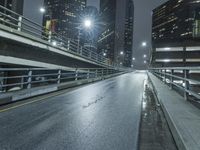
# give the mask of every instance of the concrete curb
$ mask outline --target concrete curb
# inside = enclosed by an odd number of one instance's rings
[[[34,88],[21,90],[19,91],[15,91],[3,94],[0,95],[0,105],[2,105],[14,102],[25,99],[41,95],[49,93],[54,92],[61,90],[78,86],[86,84],[95,82],[106,79],[118,76],[124,74],[124,72],[122,73],[118,73],[111,75],[107,75],[107,76],[95,78],[89,79],[80,80],[76,81],[72,81],[64,83],[59,84],[55,84],[47,86],[38,87]]]

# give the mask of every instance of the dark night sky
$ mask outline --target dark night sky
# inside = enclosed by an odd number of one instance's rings
[[[152,9],[161,4],[167,1],[168,0],[134,0],[135,10],[135,17],[134,36],[134,44],[133,49],[134,53],[134,57],[136,57],[135,66],[143,66],[143,58],[142,58],[144,54],[149,54],[149,50],[151,47],[150,43],[151,41],[151,19],[152,21],[151,15]],[[42,5],[43,4],[43,0],[24,0],[25,2],[25,8],[24,13],[26,17],[30,18],[35,21],[36,21],[41,24],[42,16],[39,11],[39,9]],[[88,5],[92,5],[98,7],[99,7],[99,1],[101,0],[88,0]],[[141,45],[142,41],[147,41],[148,45],[148,47],[144,48]]]

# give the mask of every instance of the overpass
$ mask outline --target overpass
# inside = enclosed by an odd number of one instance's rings
[[[56,68],[66,69],[71,68],[85,68],[92,67],[90,68],[110,67],[114,67],[109,62],[102,54],[99,54],[81,46],[80,45],[79,41],[73,41],[62,36],[54,32],[49,31],[42,26],[4,7],[0,6],[0,52],[0,64],[3,66],[7,64],[35,67]]]

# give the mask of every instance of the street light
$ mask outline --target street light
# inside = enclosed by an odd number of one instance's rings
[[[57,42],[55,41],[53,41],[52,44],[53,46],[57,46]]]
[[[133,57],[132,60],[135,61],[135,57]]]
[[[147,58],[147,55],[145,54],[144,53],[143,58]]]
[[[123,55],[125,53],[122,51],[121,50],[120,55]]]
[[[142,46],[145,47],[147,46],[147,42],[142,42]]]
[[[106,56],[106,53],[103,53],[103,56]]]
[[[145,64],[148,62],[145,60],[144,63]]]
[[[44,13],[46,11],[44,7],[41,7],[40,10],[41,13]]]
[[[91,19],[85,19],[84,22],[84,27],[87,28],[91,28],[92,24],[92,23]]]

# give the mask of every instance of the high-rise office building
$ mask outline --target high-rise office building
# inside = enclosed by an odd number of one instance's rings
[[[98,48],[100,52],[104,53],[111,63],[120,64],[124,66],[131,66],[130,63],[132,55],[132,43],[131,39],[133,39],[132,35],[133,27],[133,16],[134,12],[133,8],[134,8],[132,0],[101,0],[100,3],[100,15],[103,25],[104,23],[103,31],[102,31],[98,41]]]
[[[133,40],[133,32],[134,26],[133,28],[134,22],[134,5],[133,0],[127,0],[126,7],[125,25],[124,40],[124,55],[123,66],[127,67],[131,67],[132,65],[132,56]]]
[[[98,43],[98,47],[99,53],[103,53],[109,60],[111,64],[114,63],[115,44],[115,38],[117,34],[116,33],[115,25],[116,21],[116,0],[101,0],[100,3],[100,19],[102,23],[101,30],[102,30],[100,35],[99,38]]]
[[[153,10],[153,15],[152,38],[152,43],[153,47],[152,54],[152,64],[155,66],[189,66],[194,65],[200,62],[199,54],[200,52],[200,43],[199,45],[200,37],[200,5],[199,0],[170,0]]]
[[[46,10],[46,13],[44,14],[43,25],[45,26],[52,31],[54,31],[72,40],[76,40],[79,35],[79,31],[78,31],[82,20],[81,15],[83,11],[86,6],[86,0],[44,0],[44,6]]]
[[[23,13],[23,6],[24,0],[0,0],[0,5],[5,7],[17,13],[22,15]]]

